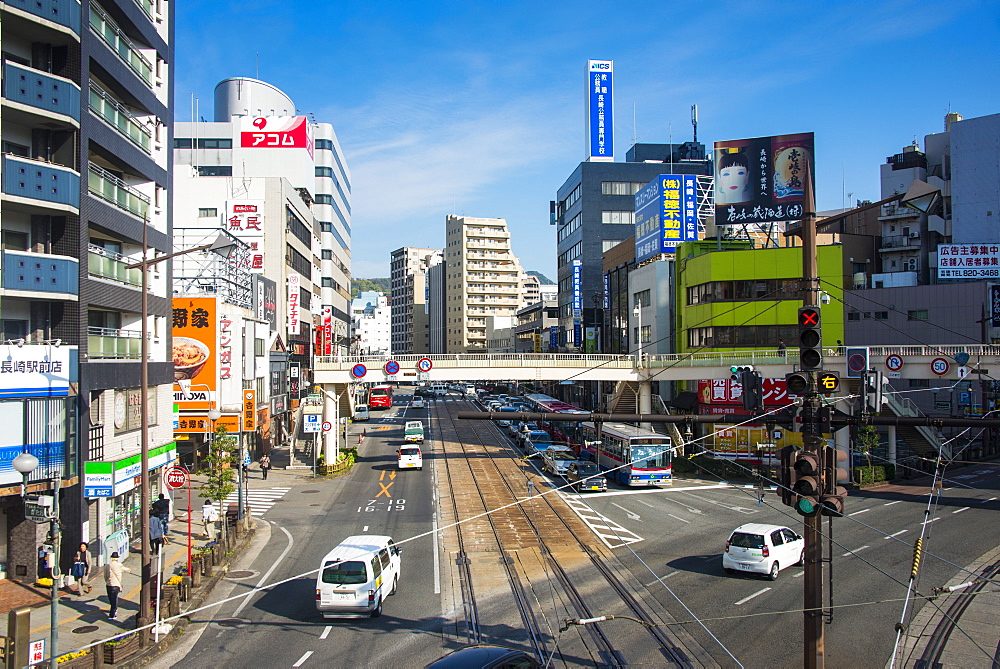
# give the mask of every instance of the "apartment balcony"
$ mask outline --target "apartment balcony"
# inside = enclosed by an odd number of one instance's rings
[[[60,299],[75,299],[79,292],[79,267],[76,259],[63,256],[22,251],[4,250],[2,254],[2,286],[5,291],[23,291],[41,293],[58,294]]]
[[[28,13],[70,29],[79,36],[81,28],[81,3],[77,0],[3,0],[7,6],[16,8]]]
[[[144,12],[151,21],[155,20],[158,12],[155,6],[155,0],[134,0],[136,5]]]
[[[921,241],[917,232],[912,232],[908,235],[888,236],[883,236],[879,245],[879,250],[884,252],[898,250],[915,250],[921,247]]]
[[[8,154],[3,156],[3,194],[28,199],[44,209],[44,204],[61,205],[54,208],[65,211],[67,207],[79,209],[80,183],[80,174],[71,169],[60,165],[20,157]]]
[[[140,360],[141,356],[141,331],[136,331],[110,328],[88,327],[88,354],[90,359]]]
[[[73,81],[11,61],[5,61],[3,73],[3,97],[10,102],[21,104],[39,111],[45,118],[50,118],[52,113],[74,120],[78,126],[80,118],[80,88]]]
[[[148,220],[149,208],[149,198],[106,170],[95,164],[89,163],[89,180],[88,184],[90,193],[106,201],[119,208],[144,220]]]
[[[90,2],[90,18],[89,22],[91,30],[102,39],[117,56],[145,82],[147,86],[152,87],[153,81],[153,69],[150,62],[128,38],[125,34],[98,4]]]
[[[152,135],[152,130],[133,116],[130,111],[94,82],[90,82],[89,108],[99,117],[104,120],[126,138],[146,153],[151,155]]]
[[[133,261],[96,245],[89,245],[88,262],[88,274],[93,277],[106,279],[134,287],[141,287],[141,272],[138,268],[126,269],[126,265]]]
[[[920,216],[920,212],[910,207],[903,206],[898,204],[888,204],[882,206],[880,211],[879,220],[886,220],[906,218],[915,218]]]

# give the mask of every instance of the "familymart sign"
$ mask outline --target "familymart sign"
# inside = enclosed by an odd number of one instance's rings
[[[141,455],[138,454],[118,461],[93,461],[84,463],[84,495],[88,498],[113,497],[138,487],[141,479]],[[149,450],[149,470],[152,471],[177,459],[176,442],[171,443]]]

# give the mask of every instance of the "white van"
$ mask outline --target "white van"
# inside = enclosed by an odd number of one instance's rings
[[[353,421],[366,421],[370,419],[369,408],[367,404],[359,404],[355,406]]]
[[[383,601],[386,596],[395,594],[400,574],[400,550],[389,536],[373,535],[356,535],[346,539],[323,558],[316,582],[316,608],[326,618],[380,617],[382,610]]]
[[[449,388],[447,384],[441,383],[434,383],[431,387],[432,393],[436,396],[446,396],[449,392]]]

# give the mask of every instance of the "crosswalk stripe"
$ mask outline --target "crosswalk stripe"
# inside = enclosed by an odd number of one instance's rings
[[[277,487],[279,488],[263,489],[246,491],[245,496],[245,502],[250,508],[250,512],[252,516],[261,517],[268,510],[292,488],[289,487]],[[237,504],[239,500],[239,492],[237,491],[228,495],[225,501],[225,505]]]

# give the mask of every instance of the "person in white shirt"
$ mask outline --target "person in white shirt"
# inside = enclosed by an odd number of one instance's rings
[[[219,514],[218,509],[212,500],[207,500],[204,505],[202,511],[202,517],[206,536],[211,541],[216,541],[216,524],[219,519]]]

